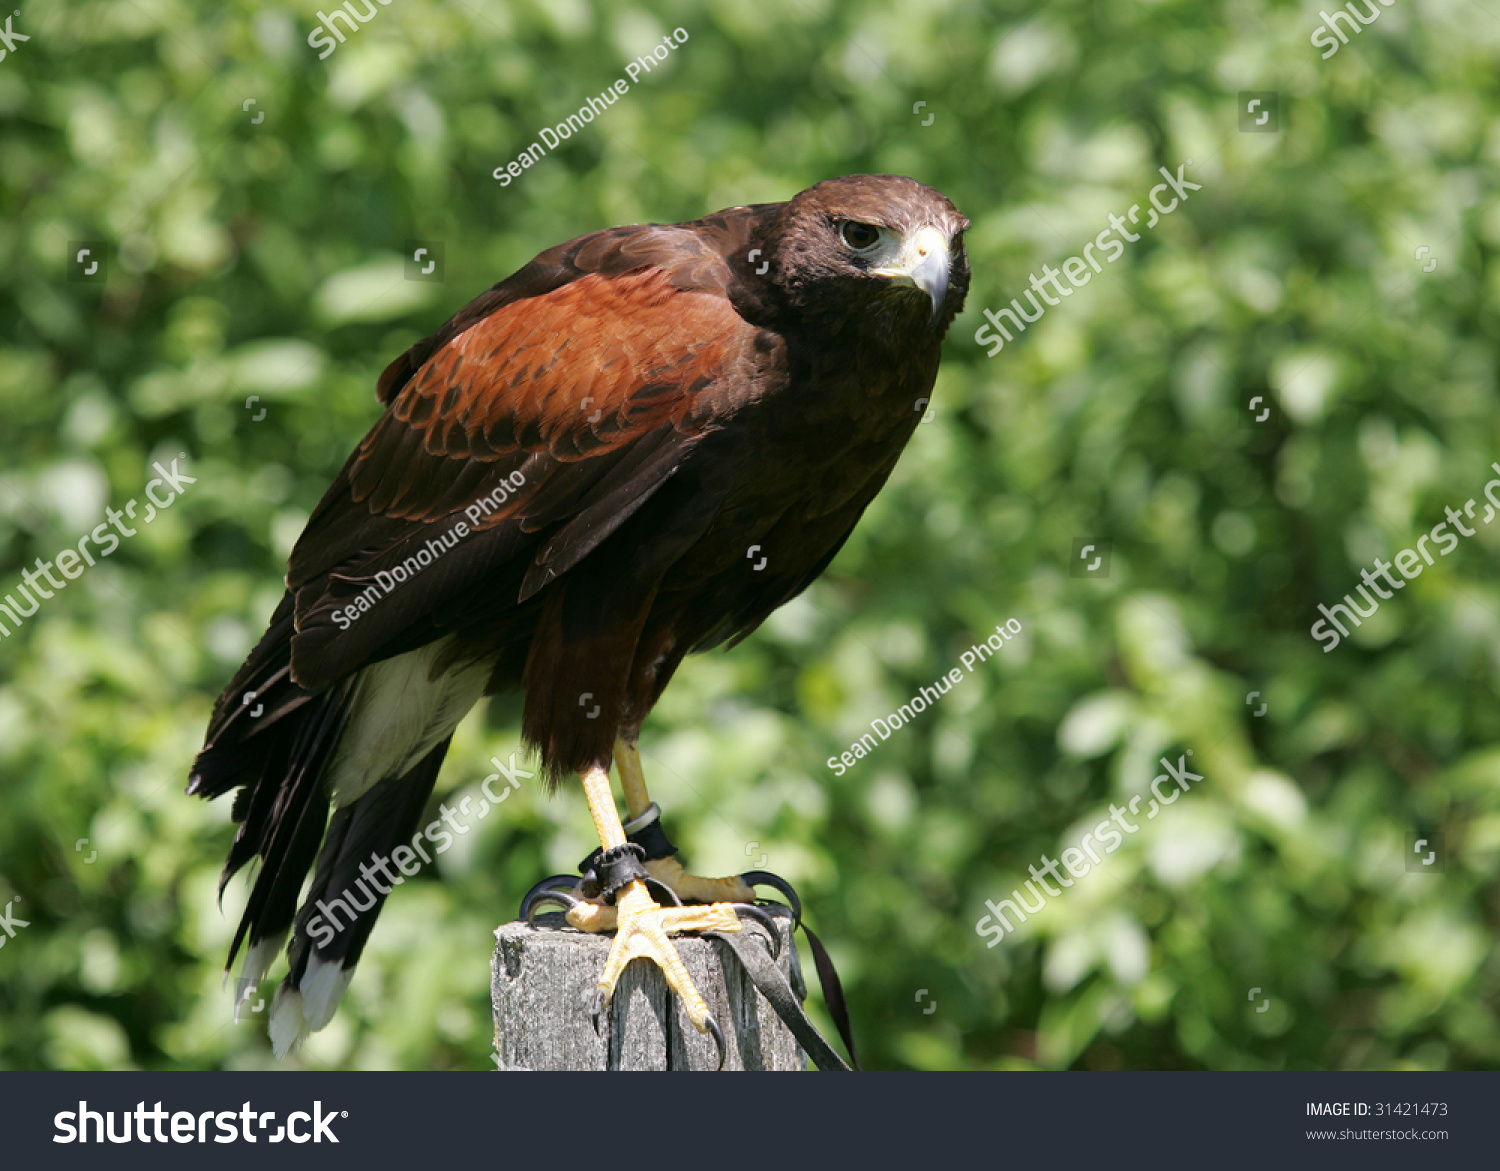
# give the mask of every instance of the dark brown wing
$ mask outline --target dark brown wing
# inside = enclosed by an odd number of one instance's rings
[[[443,607],[483,582],[496,584],[496,608],[524,601],[577,562],[634,512],[672,474],[692,445],[740,406],[768,390],[760,376],[777,341],[743,320],[729,299],[734,276],[721,249],[727,241],[690,230],[652,226],[599,233],[553,250],[483,297],[389,368],[380,386],[390,405],[317,506],[292,555],[286,583],[296,599],[291,678],[303,688],[316,690],[399,645],[408,650],[415,627],[439,635]],[[380,578],[425,549],[444,549],[428,567],[387,593]],[[716,235],[742,238],[762,212],[745,208],[739,225],[717,216]],[[347,608],[374,587],[380,599],[350,623]],[[459,522],[469,531],[454,541]]]

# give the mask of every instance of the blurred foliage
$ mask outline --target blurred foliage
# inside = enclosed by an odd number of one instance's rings
[[[1328,655],[1308,628],[1376,556],[1389,557],[1481,491],[1500,452],[1494,369],[1500,233],[1500,5],[1399,0],[1328,61],[1311,44],[1319,4],[843,0],[627,4],[585,0],[392,0],[323,62],[308,44],[319,5],[167,0],[23,0],[0,74],[0,593],[146,490],[151,462],[185,454],[195,485],[0,643],[0,906],[26,922],[0,951],[0,1063],[12,1067],[254,1068],[272,1065],[261,1021],[234,1026],[219,969],[246,887],[215,896],[230,810],[181,793],[213,700],[272,612],[289,547],[323,488],[378,413],[373,380],[393,355],[546,246],[612,223],[682,220],[861,170],[906,173],[944,190],[971,219],[972,298],[950,337],[934,405],[889,486],[825,577],[739,649],[689,661],[647,727],[647,772],[690,863],[711,874],[762,863],[793,880],[842,969],[868,1064],[878,1067],[1374,1068],[1500,1066],[1497,869],[1500,865],[1500,590],[1493,571],[1500,531],[1482,526]],[[341,1011],[300,1058],[312,1067],[486,1068],[490,933],[538,876],[571,868],[592,844],[584,802],[525,788],[389,902]],[[997,948],[975,934],[986,899],[999,899],[1189,748],[1204,781]],[[1202,190],[993,359],[972,335],[1046,263],[1060,266],[1186,158]],[[823,764],[1011,616],[1024,634],[841,778]],[[679,25],[690,39],[592,125],[504,189],[490,175]],[[456,734],[437,797],[468,793],[519,743],[514,697],[477,709]],[[1279,132],[1240,132],[1237,92],[1279,91]],[[442,281],[404,280],[407,240],[444,244]],[[1107,579],[1069,573],[1077,539],[1114,542]],[[1404,859],[1418,830],[1446,844],[1443,873],[1410,873]],[[68,279],[78,241],[106,243],[105,284]],[[1265,425],[1246,420],[1253,396],[1275,407]]]

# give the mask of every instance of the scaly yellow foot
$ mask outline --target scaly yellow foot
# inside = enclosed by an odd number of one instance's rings
[[[616,931],[591,1009],[596,1031],[624,970],[633,959],[646,958],[657,965],[698,1032],[713,1034],[722,1067],[726,1052],[723,1035],[668,936],[673,932],[739,932],[741,914],[757,920],[765,927],[774,954],[781,944],[777,925],[754,904],[756,882],[776,886],[792,900],[794,915],[801,915],[794,893],[785,881],[761,871],[723,879],[708,879],[688,874],[670,855],[642,864],[648,845],[628,841],[611,793],[607,769],[602,763],[585,770],[580,776],[601,848],[585,862],[591,896],[585,899],[576,880],[556,875],[534,886],[523,901],[521,913],[528,921],[543,902],[556,902],[568,907],[565,918],[572,927],[595,933]],[[659,808],[649,801],[633,743],[616,743],[634,831],[659,819]],[[650,882],[672,901],[693,903],[664,908],[651,897]],[[654,852],[669,854],[673,849],[658,830]]]
[[[755,885],[766,885],[775,888],[785,896],[792,910],[794,923],[800,923],[800,900],[791,885],[778,876],[765,871],[752,871],[736,876],[709,878],[688,873],[673,856],[645,861],[645,868],[653,879],[668,887],[683,903],[704,903],[727,902],[742,904],[754,904],[756,899]]]
[[[659,840],[655,843],[643,842],[649,849],[645,867],[651,877],[668,888],[684,903],[709,903],[726,902],[753,904],[756,899],[755,885],[769,885],[780,891],[792,906],[795,921],[800,923],[800,903],[789,883],[769,872],[758,871],[722,878],[708,878],[688,873],[670,854],[673,848],[657,826],[653,831]],[[614,746],[614,761],[619,771],[631,820],[622,827],[626,835],[635,835],[652,828],[660,821],[660,808],[649,799],[638,748],[632,736],[621,736]]]
[[[652,877],[674,892],[683,903],[715,903],[719,902],[754,903],[756,898],[753,888],[739,876],[710,878],[688,873],[674,856],[645,861],[645,868]]]
[[[629,962],[640,957],[656,963],[670,988],[677,994],[692,1024],[701,1033],[713,1033],[719,1049],[721,1065],[724,1054],[724,1039],[669,936],[670,932],[693,931],[737,932],[742,928],[734,908],[724,903],[664,908],[653,900],[644,882],[636,879],[619,892],[614,908],[590,901],[577,902],[566,914],[567,921],[579,929],[596,933],[613,929],[616,934],[600,978],[592,1009],[597,1031],[600,1017],[607,1010],[619,980]]]

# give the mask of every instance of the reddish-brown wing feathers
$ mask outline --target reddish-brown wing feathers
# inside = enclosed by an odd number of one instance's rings
[[[545,452],[565,463],[626,444],[648,430],[667,425],[683,429],[697,394],[715,381],[750,331],[721,297],[677,291],[661,269],[649,269],[613,279],[591,273],[547,296],[511,303],[462,333],[437,352],[398,395],[391,409],[361,445],[352,474],[355,501],[369,500],[371,508],[419,519],[430,514],[408,502],[421,495],[410,490],[398,500],[376,496],[386,479],[381,452],[404,442],[409,428],[422,433],[421,451],[426,455],[491,462],[520,450]]]
[[[297,599],[292,675],[305,687],[318,687],[382,654],[399,634],[409,645],[414,626],[482,579],[498,576],[525,597],[571,566],[628,517],[672,473],[690,444],[752,394],[766,348],[720,292],[684,291],[680,274],[650,266],[612,277],[591,272],[542,295],[508,302],[440,345],[402,388],[320,503],[294,552],[287,580]],[[331,616],[376,579],[464,516],[464,509],[518,471],[525,484],[499,508],[486,514],[463,544],[346,631]]]

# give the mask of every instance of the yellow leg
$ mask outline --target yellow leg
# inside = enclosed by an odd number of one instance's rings
[[[616,808],[607,772],[596,766],[583,774],[581,778],[587,801],[601,847],[606,850],[625,844],[626,836]]]
[[[673,857],[648,861],[645,865],[651,876],[669,888],[685,903],[703,903],[726,902],[753,903],[756,897],[753,889],[738,877],[709,878],[691,874]],[[651,806],[637,745],[619,737],[614,746],[614,759],[620,774],[629,818],[633,821],[643,816]]]
[[[614,747],[614,760],[619,772],[629,818],[634,820],[644,815],[651,804],[644,777],[637,745],[633,741],[617,738]]]
[[[583,902],[568,912],[567,920],[582,930],[606,931],[612,928],[617,932],[598,985],[598,1008],[607,1008],[619,979],[630,960],[645,957],[658,965],[670,987],[678,994],[692,1023],[701,1032],[709,1032],[712,1024],[709,1011],[667,934],[674,931],[739,931],[741,923],[732,907],[724,904],[663,908],[656,904],[643,881],[636,879],[618,891],[614,908]],[[607,850],[625,844],[626,836],[617,811],[606,770],[597,767],[582,775],[584,790],[602,848]]]

